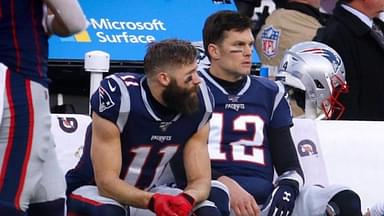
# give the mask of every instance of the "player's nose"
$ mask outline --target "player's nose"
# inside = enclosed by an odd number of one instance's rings
[[[196,85],[200,84],[201,80],[202,79],[198,76],[197,72],[196,72],[192,74],[192,81],[194,85]]]

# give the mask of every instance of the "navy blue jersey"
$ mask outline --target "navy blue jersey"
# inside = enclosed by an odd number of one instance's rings
[[[144,85],[146,81],[145,76],[137,74],[127,73],[123,73],[110,76],[103,80],[97,92],[94,93],[91,99],[91,104],[92,110],[100,116],[116,124],[120,131],[122,154],[122,166],[120,174],[120,178],[125,180],[130,184],[142,189],[146,189],[154,185],[168,162],[197,130],[208,122],[211,116],[213,108],[212,96],[203,83],[200,85],[199,98],[199,110],[191,115],[186,115],[178,114],[171,116],[159,113],[154,107]],[[94,179],[90,156],[91,132],[89,127],[87,134],[85,146],[83,155],[77,167],[67,173],[68,190],[72,190],[82,185],[89,184],[94,184]]]
[[[212,78],[208,72],[203,70],[201,74],[214,96],[215,102],[215,107],[210,124],[209,147],[209,152],[213,169],[228,176],[242,176],[257,177],[263,182],[267,182],[272,189],[273,173],[273,166],[267,132],[267,128],[276,128],[289,127],[292,125],[292,121],[290,108],[284,96],[286,91],[282,85],[264,78],[253,76],[247,76],[245,81],[237,94],[230,94]],[[257,184],[256,181],[251,184]]]
[[[45,33],[42,25],[43,19],[43,4],[41,0],[0,0],[0,61],[8,67],[11,72],[19,73],[27,78],[41,83],[46,86],[48,81],[47,76],[48,46],[48,39]]]

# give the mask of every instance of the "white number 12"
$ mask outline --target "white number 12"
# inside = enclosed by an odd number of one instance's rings
[[[210,122],[211,128],[210,127],[209,144],[209,150],[210,158],[214,160],[228,160],[231,158],[235,161],[242,161],[260,164],[264,164],[264,151],[262,147],[264,139],[263,129],[264,127],[264,123],[263,119],[256,115],[241,115],[234,119],[233,122],[224,122],[224,113],[213,113],[212,118]],[[232,124],[231,133],[235,133],[239,132],[243,133],[248,131],[253,133],[252,139],[241,139],[228,143],[223,143],[223,136],[225,136],[223,129],[225,124]],[[224,152],[222,149],[222,145],[231,145],[231,152]],[[250,129],[246,126],[249,124],[254,124],[254,132],[250,131]],[[252,151],[246,153],[246,147],[251,147]],[[228,154],[231,154],[231,157],[228,157]]]

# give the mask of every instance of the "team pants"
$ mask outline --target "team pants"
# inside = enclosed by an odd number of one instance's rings
[[[97,187],[89,185],[90,186],[83,186],[73,191],[68,197],[67,206],[68,204],[68,216],[100,216],[104,215],[113,216],[155,216],[154,213],[147,209],[142,209],[130,207],[117,202],[115,200],[105,197],[99,195]],[[205,201],[194,207],[194,215],[199,216],[221,216],[217,209],[213,202]],[[167,186],[159,186],[151,189],[150,191],[155,193],[172,194],[177,194],[183,191],[180,189]],[[198,212],[205,212],[199,214]]]
[[[307,186],[302,189],[299,194],[295,202],[295,206],[291,216],[320,216],[325,215],[326,210],[328,203],[336,194],[340,192],[348,189],[347,187],[338,185],[331,185],[326,187],[322,187],[315,185]],[[267,216],[269,209],[266,208],[261,212],[261,216]]]
[[[65,198],[65,180],[57,160],[53,138],[50,131],[51,124],[49,102],[49,96],[47,88],[36,82],[26,79],[19,74],[3,70],[2,71],[0,66],[0,77],[5,77],[5,84],[0,92],[0,108],[2,111],[0,127],[0,212],[4,209],[13,209],[17,212],[25,212],[31,204],[35,204],[54,201]],[[65,207],[64,202],[61,203],[57,212],[64,212]]]

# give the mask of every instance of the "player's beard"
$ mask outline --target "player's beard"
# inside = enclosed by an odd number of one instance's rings
[[[176,81],[175,80],[171,80],[170,85],[163,91],[162,96],[164,101],[169,109],[186,114],[191,114],[197,111],[199,107],[199,103],[198,94],[199,90],[198,86],[194,86],[193,88],[189,89],[182,88],[178,86]]]

